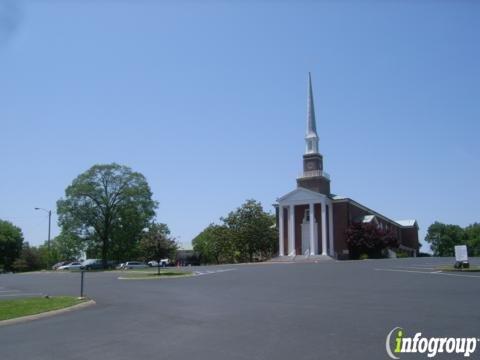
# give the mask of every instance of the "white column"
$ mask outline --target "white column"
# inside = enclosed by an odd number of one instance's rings
[[[331,202],[329,205],[329,234],[330,252],[330,256],[334,257],[335,255],[334,246],[333,227],[333,205]]]
[[[315,223],[314,210],[314,205],[313,203],[309,203],[309,209],[310,217],[309,222],[310,242],[310,255],[314,255],[316,254],[315,247],[315,231],[314,233],[315,226],[314,228]]]
[[[283,206],[279,206],[279,256],[284,256],[284,220],[283,213],[284,211]]]
[[[288,224],[289,236],[288,240],[289,244],[288,255],[290,256],[294,256],[296,255],[295,246],[295,222],[294,205],[290,205],[289,208],[289,220]]]
[[[326,205],[323,201],[323,203],[321,203],[321,217],[322,237],[322,255],[327,255],[327,243],[326,214]]]

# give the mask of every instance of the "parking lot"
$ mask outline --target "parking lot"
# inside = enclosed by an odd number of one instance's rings
[[[119,272],[105,272],[87,273],[85,292],[98,303],[90,308],[32,322],[0,327],[1,359],[121,359],[144,358],[179,359],[386,359],[385,340],[388,332],[398,325],[410,333],[421,332],[426,336],[480,337],[480,314],[478,310],[478,295],[480,291],[480,273],[438,273],[439,264],[453,264],[453,259],[418,258],[409,259],[338,262],[232,265],[192,268],[197,276],[170,279],[118,281]],[[0,275],[0,295],[16,294],[78,295],[81,276],[77,273],[54,272],[11,275]]]

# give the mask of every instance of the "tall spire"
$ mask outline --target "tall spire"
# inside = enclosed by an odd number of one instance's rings
[[[306,144],[306,149],[305,154],[309,154],[318,153],[318,137],[316,129],[316,122],[315,117],[314,104],[312,84],[311,75],[309,71],[308,97],[307,120],[307,129],[305,138]]]
[[[314,103],[312,85],[311,74],[309,71],[308,77],[309,75],[309,79],[308,100],[308,107],[307,128],[307,136],[310,135],[317,135],[316,128],[316,124],[314,107]]]

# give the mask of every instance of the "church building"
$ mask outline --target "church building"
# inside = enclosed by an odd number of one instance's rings
[[[311,77],[309,73],[307,112],[307,126],[305,139],[306,145],[303,157],[303,173],[297,180],[297,188],[283,196],[277,199],[276,209],[279,233],[279,257],[314,256],[326,256],[337,259],[350,259],[350,254],[346,239],[346,229],[355,222],[372,223],[384,230],[392,231],[400,243],[399,248],[388,250],[390,256],[395,256],[395,251],[399,250],[410,256],[416,256],[419,250],[418,233],[418,225],[416,220],[393,220],[349,198],[332,194],[330,190],[331,177],[324,171],[323,158],[319,151],[319,139],[317,133]]]

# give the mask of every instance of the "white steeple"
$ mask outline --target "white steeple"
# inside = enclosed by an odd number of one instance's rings
[[[305,139],[306,143],[306,147],[305,154],[318,154],[318,141],[319,141],[316,129],[315,113],[314,108],[314,103],[312,86],[311,75],[309,71],[308,97],[307,114],[307,129]]]

